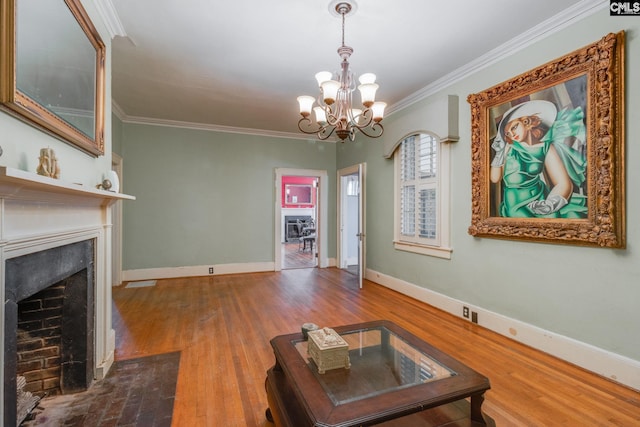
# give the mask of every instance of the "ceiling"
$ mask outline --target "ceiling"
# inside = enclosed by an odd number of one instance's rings
[[[279,135],[300,135],[296,125],[299,117],[296,96],[304,94],[317,96],[316,71],[337,71],[340,60],[336,51],[341,43],[341,18],[328,10],[330,0],[181,0],[111,0],[120,32],[113,40],[112,93],[116,111],[124,121],[176,124],[224,130]],[[354,48],[350,63],[355,73],[374,72],[380,85],[376,99],[387,102],[391,113],[419,98],[441,82],[466,69],[479,68],[492,57],[505,55],[545,33],[560,28],[573,18],[608,2],[600,0],[392,0],[357,0],[357,11],[346,18],[345,44]]]

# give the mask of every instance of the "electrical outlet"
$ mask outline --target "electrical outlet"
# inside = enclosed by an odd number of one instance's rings
[[[473,312],[471,313],[472,317],[471,318],[472,322],[477,324],[478,322],[478,316],[477,312]]]
[[[465,306],[463,306],[463,317],[468,319],[469,317],[469,308]]]
[[[209,267],[209,274],[213,274],[214,273],[214,269],[213,267]]]

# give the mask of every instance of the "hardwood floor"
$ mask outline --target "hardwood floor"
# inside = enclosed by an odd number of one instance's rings
[[[283,261],[282,269],[307,268],[316,266],[317,261],[315,247],[311,249],[310,245],[303,247],[301,243],[296,242],[281,243],[281,257]]]
[[[181,351],[181,357],[172,426],[272,426],[264,418],[267,402],[264,387],[265,371],[275,363],[269,340],[275,336],[299,331],[301,323],[312,322],[322,326],[333,326],[379,319],[391,320],[488,377],[493,387],[487,392],[483,410],[501,426],[640,426],[640,393],[515,342],[462,319],[368,281],[360,291],[354,276],[334,268],[324,269],[310,268],[278,272],[163,280],[159,280],[155,287],[135,288],[115,287],[113,317],[116,334],[116,360],[177,351]]]

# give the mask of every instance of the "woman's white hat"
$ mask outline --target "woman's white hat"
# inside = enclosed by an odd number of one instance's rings
[[[510,121],[527,116],[538,116],[546,129],[550,128],[556,119],[557,113],[557,108],[552,102],[541,100],[530,100],[532,101],[527,101],[510,108],[503,116],[498,127],[498,137],[504,140],[504,128]]]

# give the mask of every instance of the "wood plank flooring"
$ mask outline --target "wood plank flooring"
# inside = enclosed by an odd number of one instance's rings
[[[368,281],[360,291],[354,276],[334,268],[323,269],[311,268],[277,272],[162,280],[154,287],[126,289],[122,286],[114,289],[113,317],[116,334],[116,359],[120,360],[181,350],[181,358],[172,426],[222,426],[227,427],[272,426],[263,418],[267,404],[264,386],[266,371],[275,362],[269,340],[277,335],[299,332],[301,323],[312,322],[322,326],[333,326],[379,319],[391,320],[488,377],[493,387],[487,392],[483,410],[501,426],[640,426],[640,393],[503,337],[467,321]]]
[[[315,244],[312,251],[309,244],[306,249],[298,242],[288,242],[281,244],[282,269],[307,268],[316,266],[317,261],[315,248]]]

